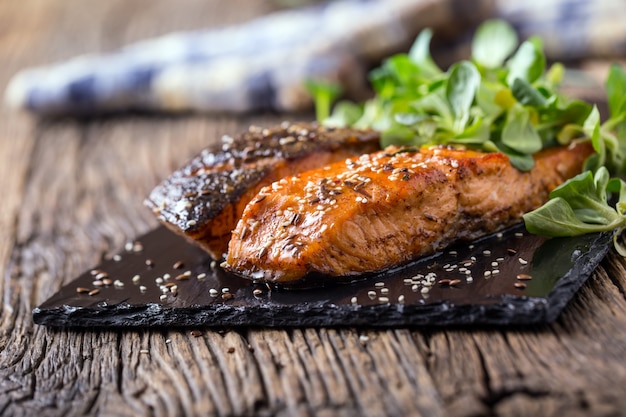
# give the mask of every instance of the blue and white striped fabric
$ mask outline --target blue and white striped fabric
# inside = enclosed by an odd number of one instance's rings
[[[568,57],[600,52],[625,54],[626,0],[527,0],[520,2],[497,0],[341,0],[310,7],[277,12],[240,25],[213,30],[176,33],[130,45],[112,53],[81,56],[69,61],[44,67],[24,70],[15,75],[5,93],[5,100],[12,106],[43,115],[88,115],[129,110],[227,112],[273,111],[292,112],[311,108],[311,99],[303,85],[306,79],[322,79],[340,83],[349,97],[360,97],[366,89],[364,72],[383,57],[408,47],[419,31],[426,27],[452,27],[460,33],[489,17],[500,16],[510,20],[524,35],[535,33],[546,37],[546,50],[560,59],[559,52]]]

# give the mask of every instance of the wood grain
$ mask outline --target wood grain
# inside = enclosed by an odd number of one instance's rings
[[[224,133],[242,130],[252,123],[269,124],[285,116],[122,116],[103,119],[42,121],[3,110],[0,114],[0,261],[2,265],[0,333],[0,415],[15,416],[163,416],[190,415],[241,416],[410,416],[626,416],[626,296],[626,261],[612,252],[567,308],[556,323],[530,329],[295,329],[289,330],[251,329],[231,330],[185,329],[84,331],[49,329],[32,324],[31,310],[82,271],[121,247],[125,242],[155,226],[157,222],[142,204],[143,197],[164,176]],[[138,1],[24,0],[0,2],[0,88],[21,67],[51,62],[85,52],[109,50],[135,40],[172,31],[240,22],[275,8],[273,3],[250,1]]]

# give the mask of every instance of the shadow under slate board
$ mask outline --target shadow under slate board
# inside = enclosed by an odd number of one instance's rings
[[[33,311],[34,323],[57,327],[240,326],[357,326],[380,327],[464,325],[527,325],[553,321],[607,253],[611,239],[610,234],[595,234],[572,238],[547,239],[527,234],[522,225],[471,243],[454,246],[436,254],[394,269],[342,283],[328,283],[321,287],[305,289],[278,288],[252,282],[226,272],[203,251],[162,226],[127,244],[123,251],[78,277]]]

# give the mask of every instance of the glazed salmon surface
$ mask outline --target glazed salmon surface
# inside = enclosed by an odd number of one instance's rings
[[[253,127],[235,137],[223,136],[221,145],[203,151],[183,167],[175,172],[154,188],[145,202],[161,222],[177,233],[185,236],[194,243],[199,245],[216,259],[220,259],[226,251],[231,233],[249,201],[253,199],[261,188],[285,177],[379,149],[379,134],[373,131],[344,128],[333,129],[310,123],[285,123],[269,128]]]
[[[418,151],[391,147],[375,153],[362,155],[283,179],[261,189],[257,196],[247,205],[232,235],[225,265],[228,270],[252,279],[279,282],[296,281],[312,271],[332,276],[346,276],[382,270],[434,252],[459,240],[471,240],[502,229],[520,221],[523,214],[542,205],[555,187],[581,171],[584,161],[593,151],[589,143],[578,143],[565,147],[545,149],[536,154],[534,168],[528,172],[522,172],[513,167],[506,156],[500,153],[484,153],[441,147],[422,148]]]

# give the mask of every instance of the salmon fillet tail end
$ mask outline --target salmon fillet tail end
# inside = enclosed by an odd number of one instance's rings
[[[414,150],[391,147],[381,151],[348,159],[282,179],[262,188],[246,207],[232,234],[226,259],[226,269],[248,278],[280,283],[296,281],[311,273],[340,277],[380,271],[435,252],[459,240],[471,240],[503,229],[521,221],[522,215],[544,204],[554,188],[581,171],[585,160],[594,151],[588,142],[579,142],[569,146],[546,149],[535,154],[535,165],[530,171],[522,172],[513,167],[507,157],[500,153],[483,153],[444,147],[431,147]]]

